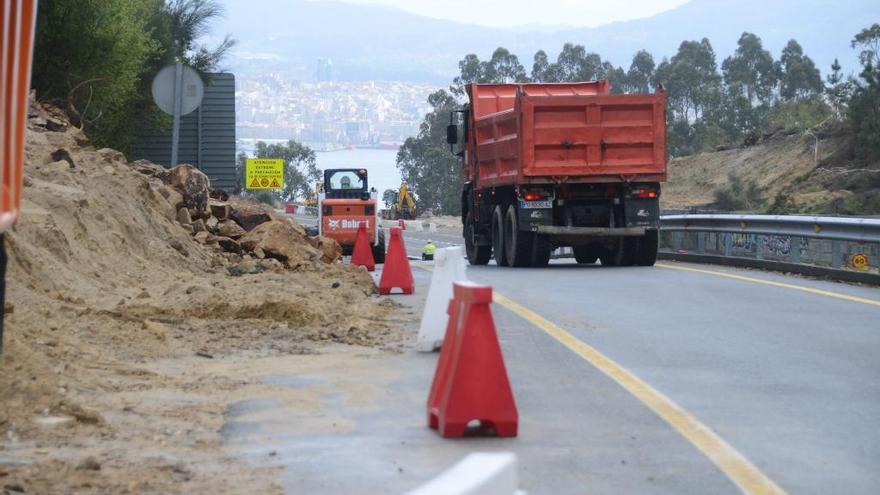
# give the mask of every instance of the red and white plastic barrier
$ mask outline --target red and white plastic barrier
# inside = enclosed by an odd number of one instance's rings
[[[515,454],[501,452],[497,453],[472,453],[435,478],[406,495],[526,495],[524,491],[518,490],[517,458]]]
[[[419,352],[431,352],[439,348],[443,341],[449,315],[445,314],[449,301],[453,296],[453,282],[466,280],[466,269],[463,254],[461,247],[450,247],[443,249],[438,249],[435,254],[434,263],[434,268],[425,304],[418,334],[416,347]]]

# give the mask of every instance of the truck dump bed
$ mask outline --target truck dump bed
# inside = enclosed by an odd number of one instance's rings
[[[607,80],[583,83],[473,84],[467,86],[475,125],[474,159],[467,173],[472,174],[478,188],[516,184],[559,182],[608,182],[641,181],[660,182],[666,180],[666,97],[663,91],[645,95],[611,95]]]

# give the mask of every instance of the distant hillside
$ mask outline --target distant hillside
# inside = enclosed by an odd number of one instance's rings
[[[553,32],[538,28],[494,29],[428,18],[381,6],[299,0],[228,1],[228,17],[216,32],[230,32],[241,42],[231,68],[248,71],[296,69],[306,74],[314,72],[315,60],[320,57],[332,57],[339,77],[345,79],[390,78],[446,84],[457,72],[457,61],[469,52],[487,57],[496,46],[505,46],[518,55],[528,69],[535,50],[544,49],[553,56],[566,41],[580,43],[616,64],[628,66],[633,53],[645,47],[659,59],[673,54],[682,40],[709,37],[720,61],[732,52],[741,33],[746,30],[758,34],[776,57],[789,39],[796,38],[824,72],[836,56],[840,58],[845,70],[855,70],[857,60],[848,43],[857,31],[880,18],[880,4],[875,0],[843,0],[832,4],[821,0],[694,0],[677,8],[648,18],[611,24],[591,29],[578,29]]]
[[[852,140],[848,130],[838,124],[815,132],[818,139],[818,153],[814,155],[817,138],[812,134],[801,133],[789,135],[782,133],[767,137],[760,143],[753,146],[703,153],[674,159],[669,164],[669,178],[663,189],[661,204],[664,209],[681,209],[690,208],[726,210],[743,210],[761,212],[860,215],[880,215],[880,163],[862,164],[853,161]],[[740,206],[731,206],[716,203],[720,196]]]

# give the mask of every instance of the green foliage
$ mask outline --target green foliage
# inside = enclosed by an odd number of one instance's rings
[[[729,182],[727,188],[723,189],[718,189],[714,191],[714,207],[719,210],[726,211],[755,211],[759,208],[761,200],[760,191],[754,183],[744,184],[742,180],[737,176],[731,173],[728,177]]]
[[[178,58],[202,71],[212,71],[234,42],[227,38],[218,48],[210,49],[197,44],[198,38],[206,34],[211,22],[223,12],[215,0],[175,0],[167,4],[162,0],[58,0],[39,2],[32,82],[40,99],[57,101],[68,113],[74,125],[85,128],[97,145],[129,151],[133,142],[136,126],[157,125],[167,121],[151,101],[150,86],[153,77],[159,69]]]
[[[655,85],[655,75],[656,65],[653,56],[645,50],[641,50],[634,55],[629,69],[626,75],[624,87],[626,92],[631,93],[651,93]]]
[[[436,213],[454,215],[460,214],[460,203],[459,194],[462,182],[462,172],[458,157],[450,152],[446,140],[446,129],[450,111],[458,108],[458,104],[454,97],[441,89],[429,96],[428,100],[434,109],[424,119],[418,135],[407,139],[400,149],[397,156],[397,166],[403,177],[410,186],[419,210],[424,211],[431,210]]]
[[[738,93],[746,97],[750,105],[759,102],[766,104],[770,103],[779,78],[778,69],[770,53],[764,49],[760,38],[751,33],[746,32],[739,38],[737,51],[722,62],[722,69],[725,83],[730,89],[730,93]]]
[[[833,114],[832,110],[820,96],[814,96],[806,99],[787,101],[782,101],[775,105],[772,111],[771,124],[772,128],[781,128],[790,131],[802,131],[818,125],[829,119]]]
[[[860,56],[863,66],[859,81],[854,82],[854,90],[848,106],[848,119],[855,135],[856,154],[858,158],[867,161],[873,161],[880,160],[880,58],[878,58],[878,48],[880,48],[880,25],[875,24],[857,34],[852,43],[853,47],[861,49]]]
[[[783,50],[780,62],[781,83],[780,94],[782,98],[786,100],[808,98],[812,97],[822,92],[823,85],[820,73],[811,59],[803,53],[802,46],[795,40],[790,40]]]
[[[160,44],[152,38],[147,25],[161,6],[161,0],[69,0],[64,2],[49,1],[39,2],[37,35],[35,41],[33,84],[39,99],[58,99],[60,104],[68,110],[74,125],[86,127],[94,141],[100,146],[112,145],[124,150],[129,148],[133,138],[134,118],[148,105],[144,82],[152,68],[151,63],[161,59]]]

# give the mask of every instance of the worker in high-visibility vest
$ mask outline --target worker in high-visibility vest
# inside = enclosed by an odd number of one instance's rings
[[[430,240],[428,240],[422,251],[422,260],[428,261],[432,261],[434,258],[434,254],[436,250],[436,245]]]

